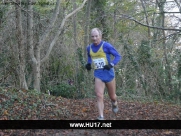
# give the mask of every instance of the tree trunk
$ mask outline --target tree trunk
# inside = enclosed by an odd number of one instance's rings
[[[23,36],[22,23],[21,10],[21,6],[17,4],[15,5],[16,13],[16,30],[18,45],[19,55],[18,53],[19,59],[18,57],[19,61],[19,74],[20,88],[27,89],[28,89],[25,77],[25,49],[24,45],[25,47]],[[16,0],[17,3],[21,1],[17,0]]]
[[[88,3],[86,9],[86,15],[85,19],[86,25],[85,23],[85,28],[84,33],[85,31],[84,36],[84,46],[85,46],[84,50],[84,54],[85,58],[87,57],[86,50],[86,48],[89,43],[89,37],[90,33],[89,32],[90,18],[91,3],[92,0],[88,0]]]
[[[58,29],[57,33],[56,33],[54,38],[51,42],[49,46],[49,50],[48,48],[46,55],[44,57],[41,61],[41,62],[45,62],[48,58],[52,50],[52,48],[53,48],[61,33],[65,24],[65,23],[68,19],[69,18],[82,9],[85,4],[87,0],[84,0],[81,5],[82,6],[80,6],[76,9],[70,13],[65,16],[62,21],[59,28]],[[40,44],[41,45],[42,45],[41,41]],[[45,40],[44,38],[43,41]]]
[[[28,11],[29,11],[27,16],[28,18],[28,35],[27,40],[28,38],[27,42],[28,40],[29,53],[32,60],[33,76],[33,88],[39,92],[40,92],[40,49],[38,45],[34,45],[33,30],[33,5],[30,3],[34,2],[32,0],[28,0],[26,1],[30,4],[28,4]]]
[[[29,49],[30,56],[33,64],[32,63],[33,68],[34,78],[34,89],[37,89],[35,90],[40,91],[40,69],[41,63],[45,62],[48,58],[55,44],[59,37],[68,18],[69,18],[80,10],[85,4],[87,0],[84,0],[81,6],[76,9],[64,17],[64,18],[61,23],[60,27],[58,29],[57,33],[56,33],[54,38],[51,42],[49,47],[47,51],[47,53],[43,58],[41,61],[40,54],[41,54],[40,50],[46,41],[46,40],[52,31],[52,29],[57,19],[59,13],[60,5],[60,0],[57,0],[56,5],[56,7],[53,16],[52,21],[49,27],[48,28],[42,36],[39,41],[35,46],[33,46],[33,42],[30,44]],[[29,26],[29,31],[30,29],[31,33],[30,35],[33,35],[32,30],[33,21],[32,23],[31,18],[32,20],[31,16],[33,16],[33,11],[29,17],[29,24],[32,24],[32,25]],[[29,10],[32,11],[32,7],[30,3],[29,8]],[[31,0],[28,1],[31,2]],[[31,38],[33,38],[32,36]]]
[[[162,42],[164,49],[164,53],[166,65],[166,70],[168,78],[167,82],[168,86],[168,88],[167,88],[169,92],[172,90],[172,86],[171,82],[172,80],[171,73],[171,69],[170,64],[168,60],[168,55],[167,57],[168,53],[167,50],[168,50],[166,46],[167,46],[166,43],[165,36],[166,38],[165,34],[165,30],[162,30],[163,40],[163,44]],[[166,1],[167,0],[162,0],[161,3],[162,1],[161,8],[160,8],[162,15],[161,13],[162,19],[162,26],[164,29],[165,25],[165,18],[164,9],[164,5]]]
[[[146,24],[149,26],[148,13],[147,13],[145,5],[143,0],[141,0],[141,3],[144,10],[144,12],[146,19]],[[150,29],[148,26],[148,37],[150,40],[151,36]]]
[[[76,26],[77,22],[77,18],[76,14],[72,16],[74,17],[72,19],[73,23],[73,34],[74,38],[72,39],[74,39],[74,43],[77,49],[78,45],[77,40],[77,24]],[[75,10],[77,6],[76,4],[76,0],[73,0],[74,5],[73,6],[73,10]]]

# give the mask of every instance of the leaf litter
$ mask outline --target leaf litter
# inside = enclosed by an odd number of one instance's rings
[[[69,99],[61,97],[62,96],[57,97],[46,94],[29,91],[23,91],[16,89],[2,89],[0,92],[0,120],[95,120],[98,114],[95,103],[96,103],[96,98],[73,99]],[[152,102],[142,102],[136,101],[132,102],[119,99],[118,103],[119,107],[119,111],[116,116],[112,112],[111,107],[111,103],[109,98],[104,98],[105,108],[104,113],[107,120],[181,120],[181,109],[180,105],[166,103]],[[141,136],[145,135],[154,136],[181,136],[181,130],[177,129],[172,129],[168,130],[164,129],[125,129],[89,129],[85,130],[81,129],[46,129],[26,130],[20,129],[12,130],[6,129],[4,130],[0,130],[0,136],[63,136],[61,135],[74,136],[87,135],[94,136],[101,135],[108,136]]]

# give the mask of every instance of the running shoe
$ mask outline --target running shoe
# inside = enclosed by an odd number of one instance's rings
[[[97,119],[98,120],[104,120],[104,117],[99,116]]]
[[[115,113],[117,113],[119,109],[118,110],[118,106],[117,101],[116,102],[112,102],[112,111]]]

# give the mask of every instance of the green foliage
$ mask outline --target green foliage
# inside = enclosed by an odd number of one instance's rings
[[[56,97],[47,94],[41,93],[36,92],[38,91],[32,90],[18,90],[14,88],[10,88],[6,89],[0,88],[0,95],[2,99],[1,100],[0,109],[1,107],[0,114],[0,119],[3,120],[39,120],[37,119],[41,120],[49,118],[50,119],[65,119],[65,116],[62,116],[66,110],[65,110],[61,107],[58,106],[58,109],[56,108],[58,104],[56,103],[63,101],[60,99],[56,99]],[[47,112],[47,108],[49,112],[48,114]],[[45,114],[46,116],[46,117],[44,116]]]
[[[3,17],[4,13],[4,6],[0,6],[0,19]]]
[[[79,59],[79,61],[81,64],[82,68],[84,68],[85,64],[85,62],[83,54],[83,49],[79,47],[78,49],[77,47],[77,55]]]
[[[177,71],[178,78],[181,78],[181,55],[179,55],[178,58],[178,73]]]
[[[151,49],[149,45],[149,42],[148,41],[144,41],[144,39],[141,43],[141,44],[138,49],[138,62],[143,65],[150,62],[151,54],[150,53],[150,49]]]
[[[76,98],[77,94],[77,92],[76,87],[68,84],[65,84],[61,83],[63,84],[53,86],[49,88],[50,91],[52,95],[57,96],[61,96],[67,98]]]
[[[9,6],[7,5],[0,5],[0,28],[1,30],[2,25],[1,27],[2,23],[1,25],[2,22],[7,22],[4,20],[3,19],[7,11]],[[4,23],[4,24],[5,24],[6,23]]]
[[[36,2],[36,6],[35,4],[34,8],[36,11],[41,13],[44,14],[51,12],[53,10],[54,10],[56,3],[56,1],[55,0],[49,1],[51,0],[39,0]]]
[[[85,70],[85,65],[86,63],[84,59],[83,53],[83,49],[81,48],[77,48],[77,52],[76,56],[77,56],[79,61],[81,65],[79,69],[76,73],[77,80],[79,87],[80,85],[84,80],[85,78],[84,74]]]
[[[56,2],[56,0],[37,0],[37,3],[35,4],[42,6],[55,4]]]
[[[95,20],[91,27],[97,27],[103,30],[103,37],[105,40],[109,40],[108,39],[109,35],[108,37],[110,31],[108,26],[107,25],[107,18],[105,17],[108,11],[106,8],[107,2],[107,0],[101,1],[103,0],[94,0],[92,3],[91,9],[92,13],[91,11],[91,16],[92,20]]]
[[[167,99],[174,100],[174,98],[180,99],[181,77],[181,57],[179,52],[173,54],[176,43],[168,44],[168,41],[175,41],[180,39],[175,39],[170,36],[169,35],[166,40],[162,38],[163,30],[151,28],[150,33],[156,36],[151,37],[147,37],[148,29],[147,27],[140,25],[146,23],[145,14],[140,1],[132,0],[131,1],[125,0],[93,0],[91,4],[91,12],[90,25],[86,28],[99,27],[103,30],[103,39],[113,43],[117,46],[123,57],[120,63],[118,64],[121,71],[116,73],[117,89],[119,95],[136,96],[138,91],[140,96],[146,95],[156,97],[160,99]],[[49,57],[48,61],[41,65],[41,88],[42,92],[48,89],[51,90],[53,95],[66,97],[67,98],[76,98],[91,97],[93,93],[93,71],[87,72],[84,67],[86,62],[85,58],[84,37],[87,36],[84,30],[86,24],[85,19],[85,13],[81,11],[74,16],[76,21],[76,27],[75,29],[71,17],[66,23],[65,27],[56,43],[56,47],[52,51],[53,55]],[[16,75],[18,75],[18,54],[17,56],[18,49],[14,51],[10,50],[9,43],[13,44],[16,39],[13,39],[15,28],[14,22],[15,18],[15,12],[12,11],[14,6],[12,3],[11,10],[9,5],[0,5],[0,20],[5,19],[1,25],[2,34],[0,36],[0,40],[3,40],[1,50],[0,65],[1,71],[0,79],[17,86]],[[33,5],[34,11],[33,23],[34,41],[34,48],[36,52],[36,44],[44,34],[45,30],[49,28],[47,24],[49,24],[53,15],[52,13],[55,7],[56,0],[37,0],[35,5]],[[47,51],[49,45],[59,29],[57,29],[61,23],[62,17],[73,10],[74,1],[66,0],[61,0],[60,11],[56,22],[52,29],[50,34],[46,40],[45,44],[41,48],[41,59]],[[149,25],[160,26],[162,21],[158,14],[154,14],[158,9],[154,3],[147,1],[145,5],[148,16]],[[22,10],[22,23],[24,38],[25,42],[28,35],[27,30],[27,12],[24,12],[27,5],[27,0],[22,0],[23,4],[21,5],[24,10]],[[31,73],[32,73],[31,61],[27,53],[26,60],[27,64],[26,65],[26,78],[33,80]],[[22,104],[22,100],[19,99],[17,95],[13,95],[11,103],[18,101]],[[128,15],[140,22],[140,24],[128,19],[123,15]],[[31,91],[27,93],[34,96],[39,96],[35,91]],[[80,6],[83,0],[76,0],[76,7]],[[74,85],[69,85],[67,82],[68,78],[74,81]],[[34,86],[30,82],[28,81],[28,87]],[[30,108],[38,106],[36,104],[32,104]],[[5,17],[7,10],[9,10],[9,15]],[[78,45],[75,48],[74,39]],[[25,50],[28,49],[25,43]],[[164,62],[166,57],[168,62]],[[171,84],[171,90],[168,84]],[[76,38],[72,37],[76,34]],[[149,44],[153,41],[153,45]],[[167,43],[162,45],[161,43]],[[167,23],[165,22],[165,27]],[[169,76],[170,73],[171,79]]]

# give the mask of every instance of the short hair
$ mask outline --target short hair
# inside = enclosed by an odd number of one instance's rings
[[[98,28],[93,28],[91,31],[91,33],[96,30],[96,32],[97,30],[99,34],[102,38],[102,31]]]

